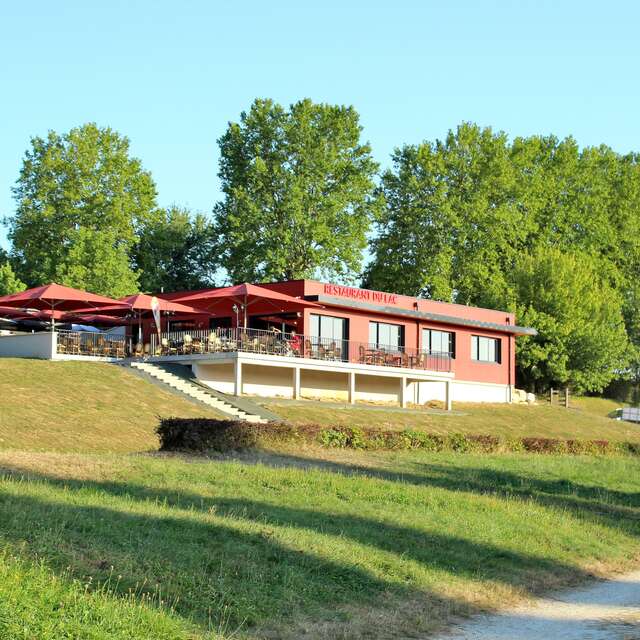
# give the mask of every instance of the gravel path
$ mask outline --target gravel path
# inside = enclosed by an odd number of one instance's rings
[[[536,600],[530,605],[507,610],[499,614],[479,616],[456,626],[449,632],[439,636],[434,640],[631,640],[640,640],[640,571],[598,582],[588,587],[562,592]]]

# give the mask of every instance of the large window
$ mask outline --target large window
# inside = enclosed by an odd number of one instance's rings
[[[404,343],[404,326],[377,322],[369,322],[369,342],[377,349],[386,348],[402,350]]]
[[[321,338],[329,340],[344,340],[348,339],[348,320],[344,318],[313,314],[310,316],[311,322],[311,333],[312,337]]]
[[[500,363],[501,361],[501,343],[499,339],[479,336],[471,336],[471,353],[472,359],[478,361]]]
[[[422,343],[423,351],[431,354],[442,355],[449,355],[455,358],[455,334],[451,332],[429,329],[423,329],[422,334]]]

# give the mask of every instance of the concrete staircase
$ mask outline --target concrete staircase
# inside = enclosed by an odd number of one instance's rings
[[[231,419],[242,420],[254,423],[265,423],[269,421],[268,417],[261,416],[256,410],[254,414],[248,406],[252,403],[244,402],[242,407],[237,406],[237,402],[233,399],[208,388],[191,378],[187,372],[187,368],[180,365],[174,366],[144,362],[134,362],[129,365],[134,369],[147,375],[181,393],[208,406],[226,415]]]

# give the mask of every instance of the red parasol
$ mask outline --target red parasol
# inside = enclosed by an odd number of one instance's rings
[[[273,313],[274,308],[281,312],[290,312],[309,307],[321,308],[323,306],[317,303],[287,295],[270,289],[247,283],[215,289],[208,289],[182,295],[173,299],[182,302],[192,302],[210,311],[214,306],[218,315],[223,315],[221,309],[225,310],[229,316],[231,311],[236,311],[242,309],[244,318],[244,327],[247,327],[247,309],[251,306],[254,314]]]
[[[0,297],[0,306],[47,311],[51,311],[52,329],[54,329],[56,312],[68,311],[88,306],[108,305],[117,303],[117,301],[107,297],[54,283],[33,288],[16,294]]]

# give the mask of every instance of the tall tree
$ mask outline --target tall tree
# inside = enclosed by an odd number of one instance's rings
[[[129,156],[129,140],[109,128],[100,128],[91,122],[62,135],[51,131],[46,138],[34,137],[25,156],[18,180],[13,190],[17,206],[15,216],[9,220],[10,238],[13,243],[12,257],[19,276],[30,286],[52,281],[94,289],[98,293],[116,295],[130,293],[135,289],[136,275],[129,266],[129,255],[137,240],[138,229],[155,208],[156,189],[150,174],[142,169],[140,161]],[[116,278],[122,278],[120,286]]]
[[[579,392],[602,391],[613,378],[627,366],[630,347],[623,318],[621,297],[603,276],[601,259],[580,251],[569,253],[559,248],[541,247],[532,254],[520,255],[510,276],[516,293],[519,322],[536,327],[539,335],[521,337],[518,346],[518,370],[520,382],[532,387],[545,388],[553,384],[569,384]]]
[[[351,107],[316,104],[306,98],[286,109],[270,100],[256,100],[248,112],[242,112],[239,123],[231,123],[219,141],[221,155],[219,172],[225,197],[214,209],[220,262],[233,282],[302,278],[316,275],[352,281],[360,270],[363,250],[366,246],[366,235],[375,206],[373,180],[377,169],[369,145],[360,141],[362,130],[357,112]]]
[[[392,168],[383,175],[380,191],[386,204],[377,221],[377,234],[372,243],[373,257],[364,282],[373,287],[463,303],[523,311],[523,289],[510,276],[522,256],[538,255],[540,251],[556,248],[579,259],[582,254],[594,257],[599,281],[614,292],[622,304],[628,337],[633,340],[636,354],[640,354],[640,293],[637,283],[640,275],[640,163],[638,154],[620,155],[605,146],[580,149],[572,138],[560,140],[550,135],[516,139],[510,144],[505,135],[465,123],[441,141],[406,146],[394,152]],[[547,341],[549,360],[578,357]],[[536,320],[543,324],[548,335],[559,307]],[[571,373],[570,380],[584,389],[595,382],[582,382]],[[532,341],[537,350],[541,343]],[[550,372],[543,379],[552,380]]]
[[[217,263],[214,250],[214,234],[211,222],[201,214],[193,215],[187,210],[174,206],[167,209],[160,209],[143,224],[140,234],[140,239],[135,252],[135,263],[140,273],[140,286],[142,290],[151,292],[166,291],[191,290],[205,287],[212,284]]]
[[[503,265],[514,260],[530,228],[530,222],[515,200],[516,174],[510,161],[506,135],[464,123],[443,141],[406,146],[393,154],[393,168],[383,173],[381,191],[386,205],[377,221],[378,233],[372,243],[374,258],[365,277],[368,285],[381,289],[463,303],[490,304],[496,298],[503,299],[508,289]]]

